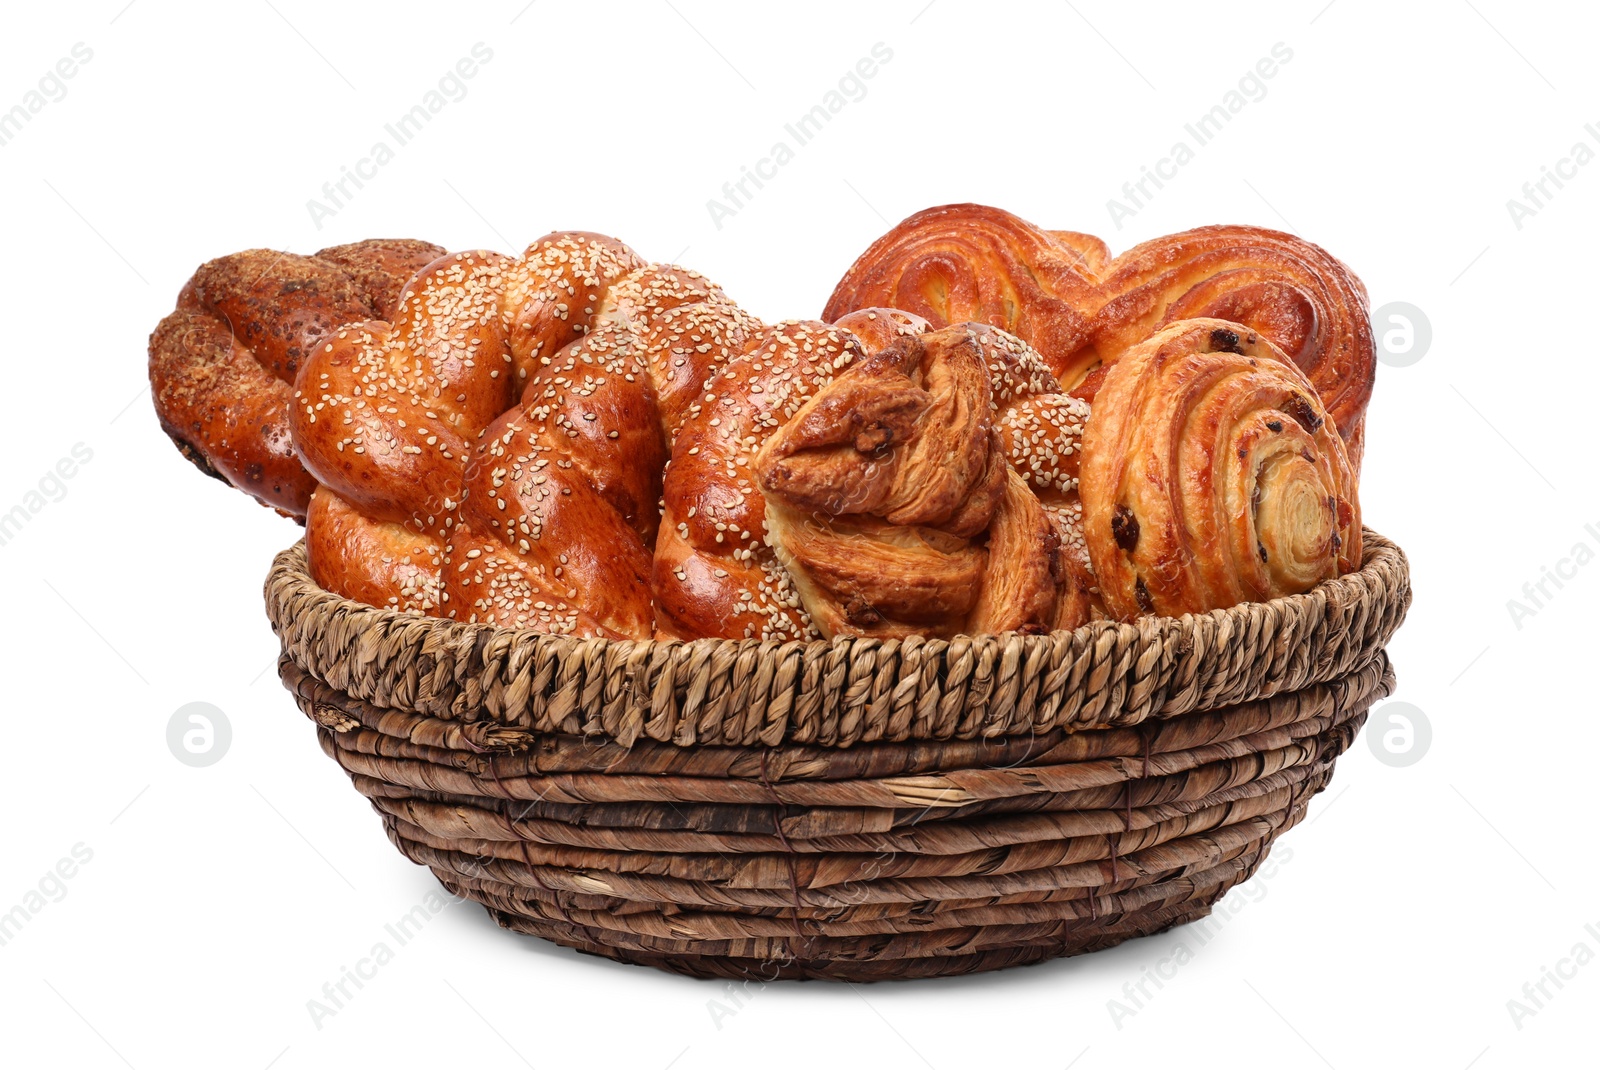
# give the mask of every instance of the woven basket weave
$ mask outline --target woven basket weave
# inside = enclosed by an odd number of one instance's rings
[[[1301,595],[1193,616],[1095,623],[1071,632],[921,640],[630,642],[560,637],[397,614],[346,600],[314,584],[300,544],[278,555],[265,585],[268,614],[281,641],[280,675],[333,757],[377,809],[394,844],[454,893],[480,901],[503,926],[595,954],[699,976],[868,980],[968,973],[1091,951],[1203,917],[1222,894],[1254,873],[1277,836],[1295,824],[1394,677],[1383,649],[1411,602],[1406,558],[1393,543],[1367,531],[1363,569]]]

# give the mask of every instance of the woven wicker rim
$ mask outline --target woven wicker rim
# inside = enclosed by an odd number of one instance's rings
[[[1397,545],[1367,529],[1362,569],[1299,595],[1178,618],[1146,618],[1130,624],[1099,621],[1070,632],[965,636],[949,639],[773,641],[749,640],[641,641],[574,638],[404,614],[351,601],[320,588],[308,575],[303,541],[277,555],[265,583],[267,611],[287,655],[330,686],[376,706],[536,732],[606,737],[627,746],[642,737],[683,746],[801,743],[835,747],[878,741],[977,739],[1123,726],[1229,705],[1336,679],[1372,661],[1404,618],[1411,597],[1407,560]]]

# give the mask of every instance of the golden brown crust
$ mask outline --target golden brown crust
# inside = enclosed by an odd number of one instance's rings
[[[892,637],[1077,626],[1086,608],[1073,594],[1060,535],[1029,483],[1037,479],[1053,491],[1068,482],[1059,459],[1081,433],[1081,423],[1047,427],[1024,416],[1002,433],[1001,424],[1017,405],[1048,399],[1046,412],[1065,401],[1040,357],[1015,338],[982,324],[964,324],[902,337],[857,362],[826,385],[763,445],[754,464],[766,500],[767,540],[786,568],[813,627],[825,636],[847,634]]]
[[[978,598],[987,564],[986,551],[971,538],[986,531],[1005,488],[1007,469],[992,419],[992,397],[982,349],[966,331],[959,329],[897,338],[887,347],[860,360],[811,398],[758,452],[753,466],[766,501],[768,541],[794,580],[811,622],[823,635],[858,634],[883,637],[959,633]]]
[[[619,241],[564,231],[536,241],[517,259],[483,251],[439,258],[409,279],[385,319],[364,318],[342,326],[303,354],[289,420],[296,452],[321,485],[311,503],[307,540],[312,575],[327,588],[373,604],[475,622],[581,636],[781,639],[850,634],[882,637],[1072,628],[1093,617],[1190,612],[1303,590],[1359,560],[1359,506],[1344,444],[1309,380],[1261,332],[1221,319],[1180,320],[1063,389],[1056,368],[1018,336],[977,321],[937,329],[919,314],[875,306],[826,322],[759,323],[693,271],[645,263]],[[1140,298],[1084,328],[1084,339],[1145,331],[1158,288],[1177,286],[1146,251],[1119,268],[1089,236],[1039,232],[1079,274],[1125,270]],[[381,290],[400,270],[375,261],[366,284]]]
[[[686,411],[664,478],[663,519],[654,554],[652,581],[659,631],[668,637],[805,638],[814,634],[790,579],[765,541],[765,499],[756,483],[753,462],[761,445],[840,370],[862,356],[860,343],[851,333],[816,321],[790,321],[760,328],[743,350],[705,384],[704,393]]]
[[[1069,578],[1062,574],[1059,562],[1060,538],[1047,514],[1021,476],[1007,467],[1001,496],[987,532],[987,565],[979,597],[963,626],[969,634],[991,634],[1022,629],[1041,631],[1062,627],[1070,629],[1084,622],[1071,604],[1072,594]]]
[[[1045,231],[999,209],[969,204],[934,208],[913,215],[872,244],[839,281],[823,315],[830,320],[867,305],[899,305],[940,326],[972,318],[1006,329],[1039,349],[1066,387],[1074,387],[1164,326],[1181,319],[1211,317],[1232,320],[1267,337],[1310,377],[1358,466],[1376,362],[1365,289],[1352,272],[1324,250],[1294,236],[1262,228],[1238,226],[1205,227],[1148,241],[1113,259],[1099,240],[1076,232]]]
[[[313,576],[327,588],[354,597],[462,620],[565,634],[649,638],[655,628],[649,581],[665,460],[688,400],[714,371],[744,347],[758,326],[696,272],[645,263],[619,241],[585,232],[560,232],[538,239],[516,260],[493,253],[458,254],[428,265],[408,286],[390,322],[369,321],[348,325],[315,351],[299,375],[293,431],[306,464],[322,483],[307,535]],[[433,605],[411,595],[428,563],[438,590]],[[406,569],[396,573],[394,543],[407,548]],[[368,561],[356,549],[358,543],[376,549]]]
[[[442,257],[422,269],[406,287],[390,322],[373,320],[342,326],[307,358],[298,378],[290,424],[297,452],[320,485],[316,499],[324,504],[308,516],[307,543],[313,579],[329,590],[378,605],[397,604],[433,615],[443,610],[449,592],[442,573],[449,563],[449,542],[465,491],[466,467],[483,421],[505,410],[514,394],[510,356],[500,315],[501,277],[509,260],[497,253],[473,252]],[[398,573],[387,558],[399,554],[341,552],[353,545],[352,530],[362,538],[404,548],[407,564],[432,574],[425,582],[408,570]],[[407,593],[421,587],[432,592],[425,605]]]
[[[149,373],[158,421],[180,451],[200,468],[290,516],[304,517],[314,483],[295,457],[288,427],[289,399],[298,368],[315,346],[343,324],[391,315],[406,278],[445,251],[422,241],[374,240],[329,248],[309,257],[258,249],[227,256],[202,265],[181,291],[176,309],[158,325],[149,342]]]
[[[846,314],[833,322],[837,328],[851,333],[858,339],[866,353],[874,353],[887,347],[899,338],[921,334],[931,329],[931,324],[924,318],[895,308],[869,307]]]
[[[306,545],[309,572],[320,585],[357,601],[402,612],[435,615],[442,597],[441,573],[442,546],[439,540],[403,524],[371,520],[324,486],[313,493],[308,509]]]
[[[365,295],[372,305],[374,318],[390,319],[398,306],[406,286],[421,269],[446,254],[446,250],[431,243],[408,239],[370,239],[326,248],[314,254],[314,259],[338,265],[350,276],[358,293]]]
[[[1091,350],[1107,363],[1165,326],[1184,319],[1214,318],[1237,323],[1264,336],[1308,377],[1339,429],[1357,467],[1364,435],[1364,416],[1373,388],[1376,358],[1365,287],[1349,269],[1321,248],[1292,235],[1248,226],[1207,226],[1142,243],[1115,258],[1099,283],[1108,300],[1096,312]]]
[[[892,525],[936,528],[964,538],[985,529],[1004,488],[1004,460],[991,415],[992,397],[981,347],[960,328],[899,339],[888,347],[861,360],[810,401],[762,449],[755,460],[760,486],[768,500],[805,513],[878,516]]]
[[[697,393],[707,378],[744,347],[756,324],[699,274],[659,264],[629,270],[630,256],[584,253],[572,237],[555,236],[531,247],[518,271],[550,271],[565,281],[576,261],[599,273],[573,282],[591,302],[586,334],[551,355],[533,356],[561,335],[534,316],[512,310],[515,354],[526,344],[529,376],[519,405],[489,426],[475,461],[450,559],[468,567],[446,570],[447,601],[458,618],[527,627],[549,632],[649,638],[655,627],[650,581],[664,466],[691,388]],[[523,309],[539,286],[508,285],[508,301]]]
[[[1125,620],[1150,613],[1173,616],[1294,594],[1360,565],[1361,531],[1355,480],[1341,439],[1309,380],[1265,338],[1230,322],[1212,319],[1176,322],[1124,354],[1109,370],[1089,420],[1080,475],[1088,550],[1108,615]]]
[[[1025,340],[1043,355],[1060,377],[1068,366],[1068,359],[1089,341],[1092,314],[1100,302],[1096,285],[1086,270],[1103,260],[1103,246],[1081,234],[1078,242],[1067,242],[999,209],[969,204],[931,208],[912,216],[875,241],[848,270],[835,289],[822,315],[832,322],[861,307],[886,306],[916,314],[937,327],[970,321],[989,324]]]
[[[812,624],[823,637],[854,634],[893,639],[914,635],[948,636],[959,633],[977,601],[987,568],[987,554],[979,544],[930,528],[895,525],[868,517],[827,519],[768,503],[768,531],[778,558],[786,569]]]

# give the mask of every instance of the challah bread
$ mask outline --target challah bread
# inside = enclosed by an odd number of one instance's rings
[[[648,638],[655,628],[650,576],[666,460],[686,410],[705,382],[759,332],[758,325],[700,275],[669,266],[647,266],[610,279],[596,278],[586,292],[588,332],[552,355],[533,359],[520,406],[489,425],[473,466],[445,572],[447,614],[463,620],[536,628],[545,632]],[[547,347],[551,333],[520,312],[518,316]],[[553,309],[553,303],[510,289],[512,299]]]
[[[315,482],[295,457],[289,430],[290,397],[297,372],[307,355],[338,328],[352,322],[391,317],[403,286],[413,273],[446,251],[436,245],[412,240],[371,240],[325,249],[308,257],[257,248],[202,264],[180,293],[176,309],[158,324],[149,341],[149,376],[159,424],[186,457],[205,473],[226,481],[287,516],[304,517]]]
[[[839,371],[864,355],[860,340],[846,329],[812,321],[790,321],[758,329],[744,351],[705,383],[703,395],[688,409],[664,477],[663,514],[651,571],[658,626],[664,636],[782,639],[807,638],[813,633],[788,575],[765,540],[765,502],[753,466],[759,447]]]
[[[320,483],[306,534],[312,576],[329,590],[403,610],[565,634],[644,638],[655,630],[649,579],[666,453],[693,395],[721,364],[743,348],[757,325],[701,276],[678,268],[648,265],[614,238],[563,231],[540,239],[516,260],[492,253],[462,253],[427,266],[407,288],[391,324],[372,321],[347,326],[315,353],[300,374],[293,430],[297,446]]]
[[[510,261],[498,253],[468,252],[437,259],[408,282],[390,322],[374,320],[343,326],[304,361],[295,390],[290,429],[299,458],[320,483],[308,519],[306,541],[310,575],[328,590],[402,611],[445,612],[447,546],[465,490],[467,465],[480,430],[509,406],[515,394],[510,352],[501,318],[502,281]]]
[[[1308,379],[1263,336],[1233,322],[1203,319],[1177,322],[1130,349],[1110,368],[1096,396],[1084,439],[1080,482],[1088,548],[1107,613],[1125,621],[1145,613],[1172,616],[1298,593],[1360,565],[1361,529],[1356,484],[1340,435]]]
[[[825,308],[824,318],[834,319],[856,308],[889,304],[919,315],[938,326],[969,320],[983,321],[1014,333],[1037,348],[1068,389],[1099,375],[1129,349],[1168,324],[1181,319],[1216,317],[1236,322],[1268,339],[1308,376],[1338,427],[1357,468],[1364,438],[1364,416],[1377,364],[1364,286],[1341,262],[1320,248],[1293,235],[1247,226],[1212,226],[1154,239],[1113,258],[1101,240],[1075,232],[1042,230],[1000,209],[965,203],[929,209],[913,215],[874,242],[845,273]]]
[[[399,283],[422,243],[363,243],[281,265],[247,253],[206,266],[152,340],[152,377],[160,399],[233,410],[233,428],[278,409],[290,446],[277,448],[271,502],[306,508],[308,563],[315,581],[350,598],[403,611],[558,634],[636,639],[882,637],[1072,628],[1092,618],[1187,613],[1298,592],[1360,563],[1357,479],[1335,417],[1296,360],[1346,389],[1335,401],[1352,407],[1360,377],[1343,375],[1326,336],[1354,330],[1294,297],[1340,267],[1331,258],[1303,277],[1259,250],[1285,246],[1216,227],[1112,260],[1098,240],[974,208],[976,222],[902,234],[908,244],[862,276],[930,314],[873,305],[824,321],[758,322],[696,272],[647,262],[617,240],[583,232],[554,232],[513,258],[486,251],[434,257]],[[1192,307],[1224,307],[1296,341],[1295,360],[1247,321],[1171,318]],[[938,322],[967,307],[1047,341],[1053,355],[986,321]],[[211,442],[223,466],[239,461],[237,430]],[[1365,302],[1352,279],[1347,304]]]
[[[311,497],[306,518],[308,567],[320,585],[353,600],[403,612],[436,615],[443,601],[442,567],[444,550],[438,537],[406,523],[374,521],[326,487],[318,487]]]

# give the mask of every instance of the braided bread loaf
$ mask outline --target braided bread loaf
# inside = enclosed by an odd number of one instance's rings
[[[663,468],[690,402],[718,367],[743,348],[757,325],[698,274],[671,267],[645,266],[621,275],[601,274],[583,309],[593,314],[589,332],[532,367],[520,406],[489,426],[468,482],[459,529],[453,534],[446,571],[447,611],[459,619],[532,627],[547,632],[648,638],[654,631],[651,554],[660,517]]]
[[[801,321],[761,325],[695,273],[643,262],[622,244],[592,234],[552,234],[515,261],[492,253],[459,254],[434,263],[407,286],[393,322],[350,325],[312,356],[301,375],[294,441],[320,483],[306,537],[313,577],[334,591],[399,609],[567,635],[775,638],[846,634],[890,636],[1075,627],[1091,617],[1196,611],[1301,590],[1359,560],[1359,512],[1345,448],[1306,377],[1261,335],[1222,320],[1179,321],[1069,393],[1034,349],[1009,333],[976,322],[935,330],[925,319],[893,309],[858,310],[833,325]]]
[[[402,611],[579,636],[784,639],[849,634],[882,637],[1072,628],[1092,618],[1194,612],[1301,591],[1360,562],[1360,527],[1354,468],[1333,405],[1358,413],[1366,398],[1337,341],[1359,333],[1332,313],[1338,262],[1321,261],[1283,236],[1210,227],[1112,261],[1097,238],[1042,231],[990,209],[957,208],[916,216],[862,259],[845,283],[885,290],[921,312],[870,306],[825,322],[760,323],[695,272],[646,262],[617,240],[576,231],[548,234],[515,259],[488,251],[441,256],[420,243],[364,243],[301,259],[245,253],[204,266],[151,341],[158,409],[208,445],[197,458],[286,512],[305,510],[311,576],[335,593]],[[1228,308],[1246,321],[1176,318],[1200,306]],[[241,434],[248,423],[271,448],[249,462]],[[1299,344],[1291,360],[1256,319]],[[1363,303],[1358,283],[1346,279],[1345,312]],[[964,310],[989,320],[939,325]],[[1042,352],[993,321],[1042,341]]]
[[[1352,462],[1358,467],[1364,439],[1364,417],[1377,363],[1364,286],[1352,272],[1326,251],[1293,235],[1247,226],[1209,226],[1145,242],[1113,259],[1100,239],[1074,232],[1042,230],[1000,209],[966,203],[929,209],[911,216],[874,242],[844,274],[826,306],[823,318],[834,319],[863,306],[891,305],[921,315],[937,326],[974,319],[1001,327],[1035,346],[1068,388],[1098,376],[1132,347],[1176,320],[1213,317],[1237,323],[1269,340],[1309,377],[1346,443]]]
[[[744,349],[704,385],[704,393],[688,410],[664,477],[662,526],[655,548],[652,576],[658,619],[663,634],[674,637],[805,638],[813,633],[788,575],[765,540],[765,500],[755,481],[754,461],[760,446],[841,369],[863,356],[863,342],[844,328],[809,321],[790,321],[757,329]]]
[[[508,260],[499,254],[472,252],[437,259],[406,285],[391,322],[374,320],[344,326],[305,361],[296,386],[290,426],[296,451],[319,485],[308,512],[306,543],[310,572],[321,585],[350,597],[404,611],[436,613],[443,609],[446,545],[464,490],[465,472],[478,432],[509,405],[515,389],[501,316],[502,279]]]
[[[320,482],[306,531],[312,576],[327,589],[400,610],[560,633],[644,637],[654,630],[649,578],[662,468],[681,413],[715,366],[742,345],[752,321],[694,272],[646,264],[621,242],[591,234],[564,231],[538,240],[515,260],[493,253],[465,253],[434,262],[405,288],[392,323],[374,321],[348,326],[310,357],[300,374],[291,431],[305,464]]]
[[[229,483],[288,516],[304,517],[315,482],[295,458],[289,431],[290,394],[301,362],[320,342],[345,323],[393,316],[403,284],[419,269],[445,252],[441,247],[412,240],[371,240],[325,249],[308,257],[259,248],[204,263],[181,290],[175,311],[162,320],[149,339],[149,375],[159,424],[185,457],[205,473]]]

